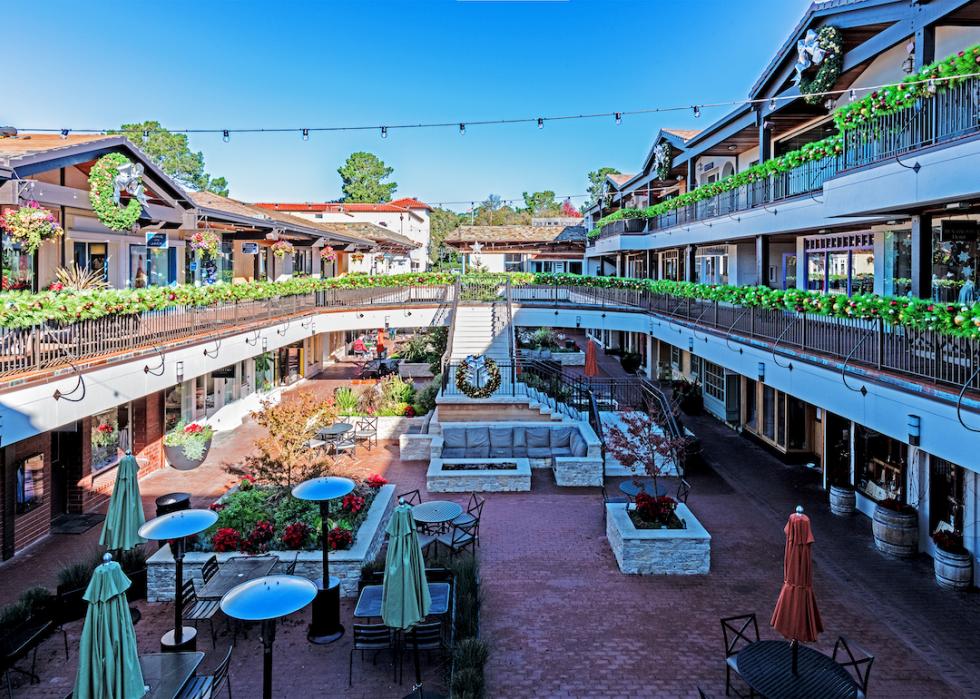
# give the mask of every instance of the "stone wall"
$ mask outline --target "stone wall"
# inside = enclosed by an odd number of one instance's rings
[[[553,466],[555,481],[558,486],[603,486],[603,463],[601,457],[555,457]]]
[[[432,459],[427,472],[426,489],[431,492],[525,492],[531,490],[531,467],[527,459],[516,458],[512,459],[480,459]],[[443,470],[445,463],[503,463],[517,463],[517,469],[509,470],[484,469],[476,470]]]
[[[359,528],[352,549],[330,552],[330,575],[341,580],[341,596],[353,598],[357,596],[361,567],[376,558],[381,549],[388,520],[396,504],[395,486],[389,483],[380,489],[372,504],[367,517]],[[148,560],[148,602],[172,601],[174,595],[174,562],[169,546],[164,546]],[[278,572],[297,558],[295,574],[312,579],[319,579],[322,574],[322,553],[318,551],[304,551],[298,553],[294,551],[273,551],[269,553],[280,558],[280,565],[272,572]],[[184,559],[184,577],[193,578],[198,591],[202,586],[201,569],[206,560],[214,554],[220,564],[230,558],[243,555],[239,553],[188,552]]]
[[[710,535],[684,504],[678,504],[676,515],[687,523],[687,529],[677,530],[636,529],[629,517],[626,503],[608,503],[606,507],[606,534],[621,571],[628,574],[655,575],[697,575],[710,573]]]
[[[430,434],[404,434],[399,437],[400,457],[401,461],[426,461],[430,459],[430,453],[433,436]]]

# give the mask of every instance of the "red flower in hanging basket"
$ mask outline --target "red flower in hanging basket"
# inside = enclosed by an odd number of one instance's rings
[[[191,423],[186,425],[183,432],[190,434],[195,434],[199,433],[203,431],[203,427],[199,424],[195,423]]]
[[[98,426],[97,429],[100,433],[106,434],[110,434],[114,431],[114,427],[107,423],[103,423]]]

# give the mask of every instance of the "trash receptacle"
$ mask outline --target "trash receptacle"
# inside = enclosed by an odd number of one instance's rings
[[[159,497],[155,499],[157,517],[178,511],[190,509],[190,494],[183,492],[174,492]]]

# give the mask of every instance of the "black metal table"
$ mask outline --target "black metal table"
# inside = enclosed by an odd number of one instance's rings
[[[753,690],[767,699],[811,699],[817,697],[824,699],[853,699],[857,697],[857,687],[847,671],[830,657],[811,648],[801,645],[798,651],[798,673],[793,675],[791,644],[786,641],[758,641],[747,646],[737,654],[738,673]]]
[[[463,508],[460,504],[450,501],[433,500],[423,502],[413,506],[412,511],[413,517],[417,523],[425,525],[430,524],[444,524],[450,522],[457,517],[463,512]]]
[[[198,593],[198,598],[204,600],[219,600],[234,587],[249,580],[262,577],[268,575],[279,561],[275,556],[243,557],[232,558],[219,565],[219,571],[201,589]]]
[[[340,437],[353,429],[353,425],[352,424],[340,422],[320,429],[317,434],[323,440],[330,441]]]
[[[153,653],[142,655],[139,658],[144,684],[149,688],[143,699],[174,699],[192,676],[205,657],[205,652],[180,652],[178,653]]]
[[[655,488],[653,478],[645,478],[643,479],[630,479],[622,482],[619,486],[620,491],[629,497],[634,498],[642,491],[649,495],[659,497],[666,495],[667,491],[666,485],[661,482],[657,482]]]
[[[383,592],[383,585],[368,585],[363,588],[358,599],[353,616],[357,618],[364,618],[381,617],[381,612]],[[449,583],[428,583],[431,601],[429,615],[438,615],[445,614],[449,608],[449,599],[450,587]]]

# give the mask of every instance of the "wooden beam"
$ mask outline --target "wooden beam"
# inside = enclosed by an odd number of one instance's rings
[[[38,182],[31,196],[38,202],[52,206],[64,206],[89,211],[93,211],[88,191],[70,187],[41,182]],[[181,224],[183,218],[183,209],[176,209],[156,204],[150,204],[145,208],[151,219]],[[16,185],[16,181],[12,181],[4,185],[2,189],[6,189],[8,185]],[[5,192],[1,200],[9,196],[9,192]]]

